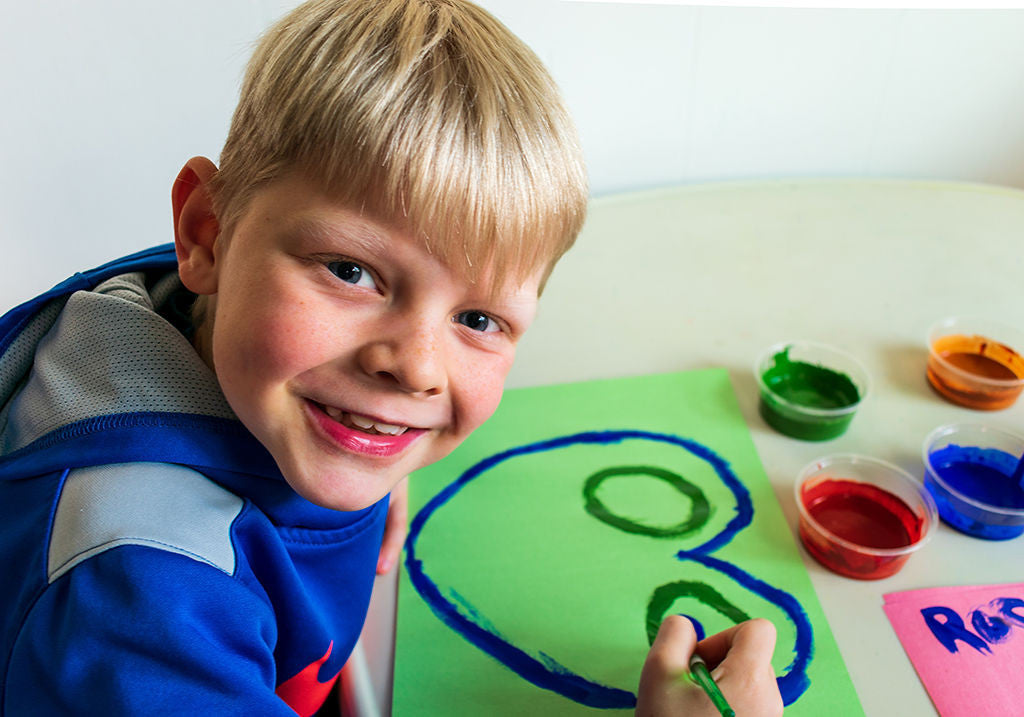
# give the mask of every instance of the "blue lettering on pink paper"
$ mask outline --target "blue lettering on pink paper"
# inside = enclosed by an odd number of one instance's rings
[[[966,620],[949,607],[935,606],[922,609],[921,613],[932,634],[945,649],[953,655],[959,652],[958,642],[962,642],[971,647],[981,654],[992,655],[992,645],[998,645],[1005,642],[1014,635],[1013,627],[1024,629],[1024,599],[1012,597],[1000,597],[992,600],[987,604],[970,611]],[[967,625],[968,621],[974,632]]]
[[[927,625],[935,637],[949,652],[954,654],[958,652],[957,642],[962,641],[979,652],[992,652],[985,641],[967,629],[961,617],[952,608],[938,606],[921,609],[921,612]]]
[[[1020,627],[1024,628],[1024,612],[1020,613],[1014,611],[1019,610],[1024,611],[1024,599],[1018,598],[998,598],[989,603],[1001,613],[1003,617],[1013,624]]]
[[[989,615],[980,610],[973,610],[971,613],[971,623],[977,633],[982,639],[991,644],[996,644],[1004,642],[1008,638],[1011,627],[1004,618],[998,615]]]

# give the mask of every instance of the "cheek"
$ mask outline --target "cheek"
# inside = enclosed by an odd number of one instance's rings
[[[241,304],[233,311],[218,312],[214,329],[214,358],[218,375],[226,390],[232,389],[235,394],[247,393],[251,396],[260,394],[328,360],[326,353],[332,342],[328,336],[326,323],[317,321],[315,314],[300,302],[278,301],[263,302],[256,300]]]
[[[505,379],[512,364],[512,356],[498,357],[484,366],[476,365],[468,367],[460,393],[462,400],[465,422],[464,426],[467,434],[478,427],[491,416],[498,406],[502,396]]]

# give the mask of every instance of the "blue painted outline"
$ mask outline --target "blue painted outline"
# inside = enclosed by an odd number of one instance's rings
[[[666,434],[632,430],[610,430],[578,433],[512,448],[482,460],[470,468],[431,499],[417,514],[412,521],[406,543],[407,550],[411,551],[424,522],[442,505],[450,499],[469,482],[488,470],[511,458],[580,444],[607,445],[633,439],[648,440],[672,444],[683,448],[697,457],[709,463],[736,499],[736,514],[718,534],[700,546],[693,548],[691,552],[710,553],[724,546],[741,530],[749,525],[753,518],[753,507],[749,492],[732,470],[730,464],[708,448],[694,441]]]
[[[813,628],[806,613],[800,604],[792,595],[757,578],[731,563],[706,555],[699,554],[692,551],[679,551],[676,556],[681,561],[691,560],[728,576],[745,588],[782,609],[796,629],[796,637],[793,650],[795,657],[787,667],[787,672],[776,679],[783,699],[784,706],[788,706],[797,700],[811,685],[806,672],[814,653]]]
[[[434,496],[412,519],[405,545],[406,553],[405,566],[411,583],[435,615],[448,627],[534,685],[557,693],[578,703],[597,708],[618,709],[636,707],[636,697],[634,693],[587,680],[542,652],[536,657],[513,645],[494,630],[482,626],[486,621],[480,613],[452,590],[454,601],[445,597],[424,571],[422,561],[416,557],[416,542],[427,520],[469,482],[494,467],[512,458],[575,445],[608,445],[634,439],[656,441],[678,446],[709,463],[736,499],[736,514],[718,534],[695,548],[677,553],[679,560],[691,559],[723,573],[784,610],[797,627],[796,659],[791,663],[792,671],[779,678],[780,690],[785,686],[784,701],[788,705],[807,689],[806,667],[811,658],[812,640],[811,626],[798,602],[790,595],[761,581],[736,567],[706,555],[729,543],[736,534],[752,522],[753,508],[749,492],[733,472],[728,462],[706,447],[694,441],[666,434],[632,430],[579,432],[578,433],[512,448],[479,461]]]

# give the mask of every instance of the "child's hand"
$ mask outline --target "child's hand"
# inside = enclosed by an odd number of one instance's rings
[[[408,477],[401,480],[392,490],[391,494],[383,539],[376,570],[377,574],[383,574],[389,571],[398,560],[407,532],[408,502]]]
[[[703,690],[688,678],[689,659],[695,648],[707,663],[718,686],[738,717],[776,717],[784,712],[771,661],[776,639],[775,627],[768,620],[752,619],[709,637],[697,644],[693,624],[683,616],[672,615],[664,619],[644,665],[640,681],[636,713],[637,717],[717,717],[719,713]]]

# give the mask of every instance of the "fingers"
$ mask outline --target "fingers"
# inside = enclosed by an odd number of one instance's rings
[[[398,560],[407,532],[408,504],[408,478],[404,478],[392,489],[381,548],[376,569],[377,574],[383,574],[389,571]]]
[[[718,665],[727,659],[733,660],[738,670],[754,664],[763,664],[771,659],[776,644],[776,629],[770,621],[762,618],[755,618],[708,637],[697,645],[696,650],[710,666]]]
[[[679,675],[687,672],[689,668],[689,658],[697,644],[697,637],[693,625],[689,619],[680,615],[670,615],[663,620],[648,656],[644,671],[648,669],[646,664],[651,663],[650,667],[658,676]]]
[[[726,646],[727,652],[712,672],[712,676],[731,703],[742,705],[748,697],[752,697],[758,714],[767,717],[783,714],[783,704],[771,662],[776,642],[776,629],[772,623],[764,619],[752,619],[708,639],[717,638],[717,642]],[[703,643],[696,647],[703,654],[704,647]],[[737,714],[747,713],[736,709]]]
[[[636,717],[659,717],[666,715],[687,714],[680,711],[686,702],[687,694],[696,691],[683,677],[688,672],[688,661],[696,642],[696,634],[690,621],[686,617],[671,615],[663,620],[643,666],[639,683]]]
[[[636,712],[637,717],[714,717],[719,713],[707,694],[691,680],[683,677],[689,673],[689,657],[695,650],[711,665],[718,665],[712,672],[718,686],[737,715],[748,717],[779,717],[784,711],[771,661],[776,638],[774,626],[766,620],[757,619],[742,623],[697,643],[693,626],[686,617],[670,616],[663,621],[646,660],[641,674]]]

